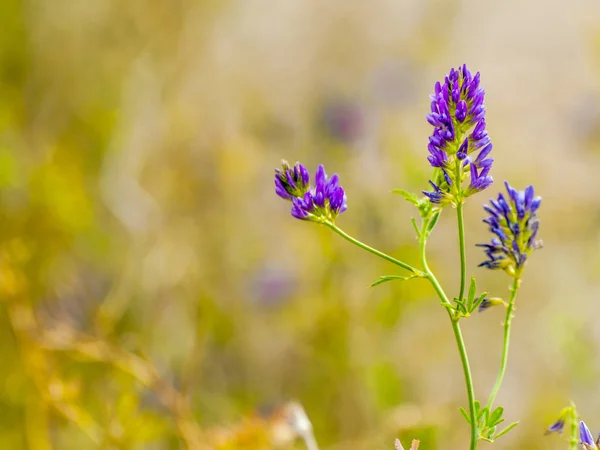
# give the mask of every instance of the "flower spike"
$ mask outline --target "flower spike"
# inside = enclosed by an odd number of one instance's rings
[[[534,250],[541,247],[542,243],[536,239],[539,228],[539,221],[537,217],[537,211],[541,203],[541,197],[534,197],[534,186],[529,186],[523,191],[517,191],[505,182],[508,198],[499,193],[497,200],[490,200],[491,205],[484,205],[484,210],[490,214],[483,222],[489,225],[489,230],[496,235],[489,243],[476,245],[484,248],[488,259],[480,264],[481,267],[486,267],[490,269],[502,269],[512,274],[522,269],[530,253]]]
[[[431,113],[426,116],[427,121],[435,128],[429,139],[428,149],[429,153],[428,160],[432,167],[456,172],[457,180],[461,182],[470,176],[470,184],[463,190],[461,186],[448,184],[440,186],[437,180],[433,180],[443,192],[436,190],[425,194],[434,204],[443,204],[439,194],[448,194],[451,198],[458,195],[464,198],[486,189],[494,182],[489,173],[493,160],[487,157],[492,148],[486,129],[484,98],[485,91],[480,86],[480,74],[473,76],[464,64],[457,70],[453,68],[442,83],[436,82],[431,99]],[[479,152],[474,159],[468,155]],[[457,165],[457,161],[463,161],[462,166]]]

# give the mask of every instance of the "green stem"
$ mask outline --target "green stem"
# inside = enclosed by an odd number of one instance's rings
[[[459,352],[466,385],[469,407],[469,414],[471,425],[470,450],[476,450],[478,438],[477,420],[475,406],[475,395],[473,381],[466,348],[459,323],[453,316],[449,308],[446,309],[448,313]],[[420,246],[421,260],[423,268],[428,279],[444,305],[452,305],[435,276],[429,268],[426,257],[426,238],[424,232],[429,224],[427,219],[423,221]]]
[[[466,261],[465,238],[464,226],[463,209],[463,205],[462,201],[457,204],[457,211],[458,231],[459,237],[460,257],[460,261],[461,275],[460,282],[459,301],[463,300],[466,283]]]
[[[569,413],[570,413],[570,431],[569,450],[577,450],[579,442],[578,417],[575,406],[572,402]]]
[[[339,228],[334,224],[330,222],[324,222],[324,224],[330,228],[342,237],[352,243],[367,251],[380,257],[392,263],[405,269],[418,275],[422,275],[422,273],[417,269],[378,250],[371,247],[356,239],[349,235]]]
[[[510,332],[512,320],[514,314],[516,294],[520,286],[520,274],[518,271],[514,277],[513,283],[510,289],[510,297],[506,312],[506,316],[504,324],[504,333],[503,346],[500,369],[488,401],[487,406],[490,411],[496,396],[501,386],[506,369],[509,349],[510,336]]]

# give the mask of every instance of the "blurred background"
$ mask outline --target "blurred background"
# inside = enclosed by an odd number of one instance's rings
[[[504,274],[476,268],[484,254],[473,244],[488,240],[481,205],[501,188],[504,178],[520,189],[531,183],[544,199],[540,213],[545,247],[531,257],[519,295],[509,367],[497,401],[505,407],[508,421],[522,422],[494,448],[565,449],[566,441],[542,433],[571,399],[594,432],[600,430],[600,176],[600,3],[592,0],[483,2],[474,0],[267,1],[263,0],[88,0],[84,2],[2,0],[0,7],[0,449],[150,449],[209,448],[232,449],[305,448],[290,429],[290,400],[305,410],[321,449],[392,449],[394,437],[422,439],[422,449],[466,449],[469,430],[456,408],[466,404],[462,371],[446,315],[426,281],[368,286],[377,276],[397,273],[394,267],[350,245],[325,228],[292,219],[288,204],[274,195],[273,170],[282,158],[339,173],[350,207],[337,223],[349,233],[410,263],[417,260],[410,205],[389,191],[400,186],[417,192],[426,187],[429,93],[450,68],[466,62],[472,71],[480,71],[486,92],[488,130],[494,144],[494,187],[469,201],[466,210],[469,270],[492,295],[507,296],[509,279]],[[503,311],[492,309],[463,322],[479,398],[487,398],[499,364]],[[454,216],[444,213],[429,247],[431,264],[450,293],[457,291],[458,253]]]

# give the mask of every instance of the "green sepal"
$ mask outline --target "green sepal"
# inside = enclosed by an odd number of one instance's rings
[[[370,285],[372,287],[391,281],[397,280],[404,281],[416,278],[420,278],[419,275],[415,274],[416,275],[404,276],[394,275],[390,275],[380,276],[379,279],[374,282]]]

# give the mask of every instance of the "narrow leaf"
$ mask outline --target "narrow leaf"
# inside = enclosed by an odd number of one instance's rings
[[[421,231],[418,226],[414,217],[411,217],[411,223],[412,223],[416,233],[418,239],[422,238],[421,237]]]
[[[476,282],[475,278],[471,277],[471,279],[468,294],[468,301],[467,303],[470,307],[473,303],[475,298],[476,292]]]
[[[507,433],[514,428],[519,424],[518,420],[517,422],[512,423],[509,425],[504,429],[494,436],[494,439],[498,439],[501,436]]]
[[[467,309],[465,304],[464,301],[459,301],[459,299],[458,298],[454,298],[453,300],[456,304],[456,308],[454,308],[462,314],[460,315],[466,317],[467,313]]]
[[[398,194],[404,197],[405,200],[417,206],[418,206],[419,202],[419,198],[414,194],[402,189],[395,189],[391,191],[394,194]]]
[[[427,227],[427,235],[429,235],[433,230],[436,225],[438,220],[441,213],[441,210],[436,210],[432,215],[432,217]]]
[[[485,407],[480,410],[479,411],[477,415],[478,419],[480,420],[487,415],[485,414],[488,413],[489,413],[487,407]],[[484,422],[485,424],[485,421]]]
[[[487,296],[488,294],[487,292],[483,292],[479,297],[472,305],[470,309],[470,311],[471,313],[475,311],[480,305]]]
[[[504,410],[503,407],[499,406],[494,410],[490,416],[488,421],[486,422],[490,425],[488,426],[492,426],[496,425],[501,418]]]
[[[451,304],[443,302],[439,303],[450,312],[448,313],[454,314],[454,313],[456,310],[456,308]]]
[[[416,278],[419,276],[415,275],[407,276],[389,275],[385,275],[387,276],[380,276],[379,279],[372,283],[371,286],[372,287],[391,281],[396,280],[404,281]]]
[[[463,407],[459,407],[459,410],[469,425],[471,424],[471,421],[469,416],[467,412]]]

